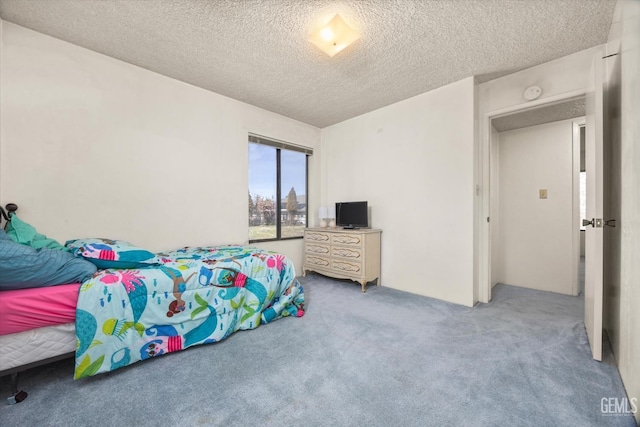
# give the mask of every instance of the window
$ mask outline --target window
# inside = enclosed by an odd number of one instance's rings
[[[308,156],[312,154],[312,150],[287,143],[249,134],[249,195],[248,199],[249,221],[249,242],[299,238],[303,237],[304,229],[307,225],[307,178]]]

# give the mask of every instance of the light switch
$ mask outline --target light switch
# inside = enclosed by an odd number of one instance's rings
[[[539,192],[539,198],[542,199],[547,199],[547,189],[540,189]]]

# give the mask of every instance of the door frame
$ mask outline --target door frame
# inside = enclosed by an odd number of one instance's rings
[[[487,112],[482,115],[481,122],[480,154],[478,165],[480,180],[480,184],[477,188],[481,200],[476,222],[479,232],[477,262],[478,268],[478,302],[487,303],[491,301],[492,284],[491,257],[491,237],[490,220],[491,208],[490,204],[491,186],[491,173],[493,165],[491,163],[491,120],[498,117],[518,112],[568,101],[586,96],[586,88],[572,91]],[[576,264],[576,274],[578,268]]]
[[[580,246],[580,227],[576,227],[580,222],[580,159],[580,152],[581,148],[580,143],[580,128],[586,126],[586,117],[573,119],[572,127],[573,161],[573,224],[573,259],[572,292],[574,296],[578,296],[579,284]]]

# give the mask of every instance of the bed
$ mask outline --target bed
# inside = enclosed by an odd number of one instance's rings
[[[0,371],[5,372],[10,370],[16,372],[40,361],[63,355],[72,356],[75,349],[75,313],[77,301],[77,296],[80,283],[55,286],[14,290],[0,291],[0,305],[2,312],[2,322],[0,322]]]
[[[240,246],[187,247],[154,255],[149,259],[141,261],[140,251],[130,250],[113,252],[118,242],[105,239],[83,239],[67,242],[67,247],[76,255],[96,262],[97,272],[81,283],[22,290],[0,291],[0,307],[9,300],[21,306],[11,310],[18,313],[0,327],[0,376],[12,374],[13,403],[24,399],[17,390],[17,372],[65,357],[75,357],[75,379],[111,371],[138,362],[198,345],[220,342],[238,330],[249,330],[283,317],[304,315],[304,292],[296,278],[293,264],[284,255],[255,248]],[[48,301],[55,299],[50,295],[66,293],[65,302],[45,310],[54,317],[41,313],[34,315],[36,323],[24,321],[32,311],[43,310],[42,298]],[[123,261],[133,262],[127,268],[118,268]]]
[[[77,299],[77,294],[80,284],[72,284],[33,289],[0,291],[0,312],[2,318],[0,336],[0,377],[11,374],[11,389],[12,395],[6,400],[10,404],[19,403],[27,397],[27,393],[18,389],[18,373],[31,368],[66,358],[73,357],[75,350],[75,306]],[[32,314],[41,313],[38,302],[52,295],[52,291],[63,290],[64,298],[72,307],[67,310],[67,318],[55,317],[50,317],[48,322],[37,321],[43,317]],[[26,317],[20,316],[27,313]]]

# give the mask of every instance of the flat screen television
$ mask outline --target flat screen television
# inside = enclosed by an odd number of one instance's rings
[[[357,228],[368,228],[368,201],[361,201],[357,202],[336,202],[336,225],[340,227],[352,229]]]

